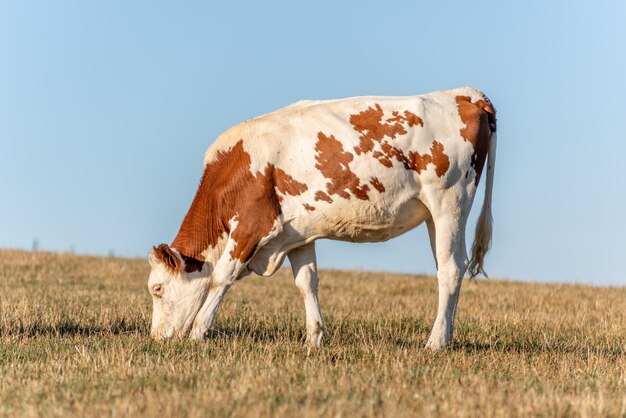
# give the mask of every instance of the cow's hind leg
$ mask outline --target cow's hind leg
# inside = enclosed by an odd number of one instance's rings
[[[306,314],[307,344],[314,347],[320,347],[324,330],[324,326],[318,299],[318,279],[314,242],[290,251],[288,256],[292,269],[296,285],[300,291],[304,299]]]
[[[433,218],[428,228],[437,264],[438,296],[438,309],[436,319],[426,347],[435,350],[441,350],[449,343],[452,337],[455,313],[463,277],[466,270],[466,254],[464,234],[466,219],[466,215],[462,214],[460,219],[448,213],[433,214]]]

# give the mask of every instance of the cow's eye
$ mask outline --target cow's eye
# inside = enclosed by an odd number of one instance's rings
[[[157,297],[161,297],[163,293],[163,287],[161,284],[157,284],[152,287],[152,294]]]

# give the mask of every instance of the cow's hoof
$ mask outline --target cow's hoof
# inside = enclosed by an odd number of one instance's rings
[[[203,331],[202,330],[198,328],[194,328],[191,332],[189,336],[190,339],[194,341],[201,341],[205,340],[208,336],[209,332],[209,330]]]
[[[313,338],[307,337],[306,344],[308,347],[313,348],[320,348],[322,345],[322,336],[321,334],[318,336]]]
[[[431,336],[428,341],[425,347],[425,348],[434,352],[438,352],[442,351],[447,347],[448,343],[449,342],[442,338],[433,338],[433,336]]]
[[[322,341],[325,328],[323,324],[317,322],[313,328],[307,331],[307,336],[306,343],[309,347],[314,348],[320,348],[322,344]]]

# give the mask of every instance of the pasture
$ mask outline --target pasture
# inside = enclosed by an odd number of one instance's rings
[[[272,278],[249,277],[230,289],[209,340],[201,343],[188,341],[152,342],[148,337],[152,304],[145,285],[149,270],[147,261],[5,250],[0,252],[0,416],[274,416],[529,416],[626,416],[626,289],[512,282],[489,279],[463,283],[453,344],[447,351],[434,354],[423,349],[435,316],[437,298],[435,278],[361,272],[325,271],[320,272],[320,298],[327,329],[322,350],[308,350],[304,345],[304,306],[289,271],[282,270]]]

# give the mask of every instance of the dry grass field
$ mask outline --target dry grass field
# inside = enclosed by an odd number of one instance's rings
[[[463,284],[453,347],[435,355],[422,349],[435,316],[436,284],[434,278],[355,272],[321,271],[320,298],[328,330],[323,349],[310,351],[304,346],[304,307],[290,276],[285,270],[271,278],[249,277],[230,290],[209,340],[201,343],[188,341],[154,342],[147,338],[152,305],[146,289],[147,261],[0,250],[0,416],[283,416],[387,416],[626,416],[626,288],[601,288],[482,280]]]

